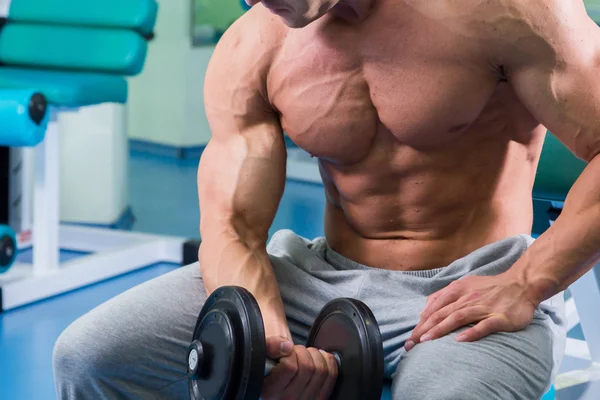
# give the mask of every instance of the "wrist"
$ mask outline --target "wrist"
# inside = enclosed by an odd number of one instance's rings
[[[292,338],[285,313],[282,300],[280,298],[269,300],[271,301],[258,300],[265,329],[265,337],[282,337],[291,341]]]
[[[543,276],[538,274],[529,267],[522,267],[516,266],[503,274],[503,275],[517,284],[521,288],[524,298],[537,307],[544,301],[553,296],[557,292],[556,288],[557,286],[552,279]]]

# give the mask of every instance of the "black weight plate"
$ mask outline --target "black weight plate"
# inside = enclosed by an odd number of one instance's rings
[[[384,377],[384,356],[381,335],[376,319],[370,309],[362,302],[352,299],[337,299],[327,304],[323,309],[315,321],[308,337],[307,346],[323,350],[330,353],[337,353],[341,359],[341,367],[335,389],[330,399],[341,400],[380,400],[382,392]]]
[[[192,341],[201,340],[203,348],[203,362],[200,368],[200,380],[188,379],[191,400],[258,400],[263,385],[266,354],[264,326],[259,307],[255,299],[247,290],[237,287],[223,287],[216,290],[207,300],[198,318]]]

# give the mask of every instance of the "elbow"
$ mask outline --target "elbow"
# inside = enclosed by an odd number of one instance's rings
[[[584,147],[579,149],[575,153],[576,156],[580,159],[584,161],[589,164],[590,163],[595,159],[597,158],[600,153],[600,146],[586,146]]]
[[[577,156],[586,162],[589,163],[597,157],[600,153],[600,135],[594,134],[593,139],[589,140],[582,140],[579,145],[576,149]]]
[[[587,153],[587,156],[583,159],[588,163],[590,163],[595,160],[599,156],[600,152],[600,146],[599,148],[595,148]]]

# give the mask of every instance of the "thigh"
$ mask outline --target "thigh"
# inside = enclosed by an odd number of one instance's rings
[[[332,300],[347,297],[354,299],[364,279],[364,272],[346,271],[342,272],[336,271],[322,260],[313,255],[307,257],[303,260],[292,260],[282,257],[271,256],[271,261],[278,283],[284,307],[288,325],[292,334],[293,340],[296,344],[305,344],[312,326],[315,320],[325,305]]]
[[[268,248],[271,263],[278,283],[284,306],[288,324],[295,343],[304,344],[314,321],[321,310],[329,301],[342,297],[356,298],[366,276],[363,269],[337,269],[325,259],[326,244],[324,240],[309,241],[288,230],[284,230],[276,233],[270,242]]]
[[[295,261],[271,255],[271,262],[278,282],[287,320],[295,344],[305,344],[311,327],[322,308],[330,301],[338,297],[342,297],[337,291],[335,286],[320,277],[312,271],[301,268]]]
[[[503,333],[492,335],[478,342],[472,343],[456,343],[456,337],[462,330],[438,340],[417,345],[414,349],[402,356],[395,375],[392,390],[394,399],[415,400],[468,400],[472,399],[503,400],[526,400],[539,399],[548,388],[557,366],[555,360],[556,348],[562,341],[553,331],[550,319],[543,317],[535,320],[526,330],[515,333]]]
[[[198,265],[193,263],[133,288],[99,306],[70,325],[58,340],[54,353],[66,357],[76,357],[89,369],[89,373],[103,380],[127,382],[128,391],[149,390],[154,392],[165,391],[174,395],[185,396],[187,392],[186,357],[187,349],[191,341],[196,320],[206,297]]]

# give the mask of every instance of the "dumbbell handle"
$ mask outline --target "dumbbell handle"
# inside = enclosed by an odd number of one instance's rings
[[[279,362],[271,359],[267,359],[265,363],[265,371],[264,375],[265,377],[268,376],[277,365],[278,363]]]
[[[265,377],[269,375],[272,371],[278,364],[278,361],[277,361],[267,358],[266,362],[265,363],[265,371],[264,375]],[[338,367],[338,369],[341,369],[341,359],[339,354],[337,353],[332,353],[334,356],[336,360]]]

